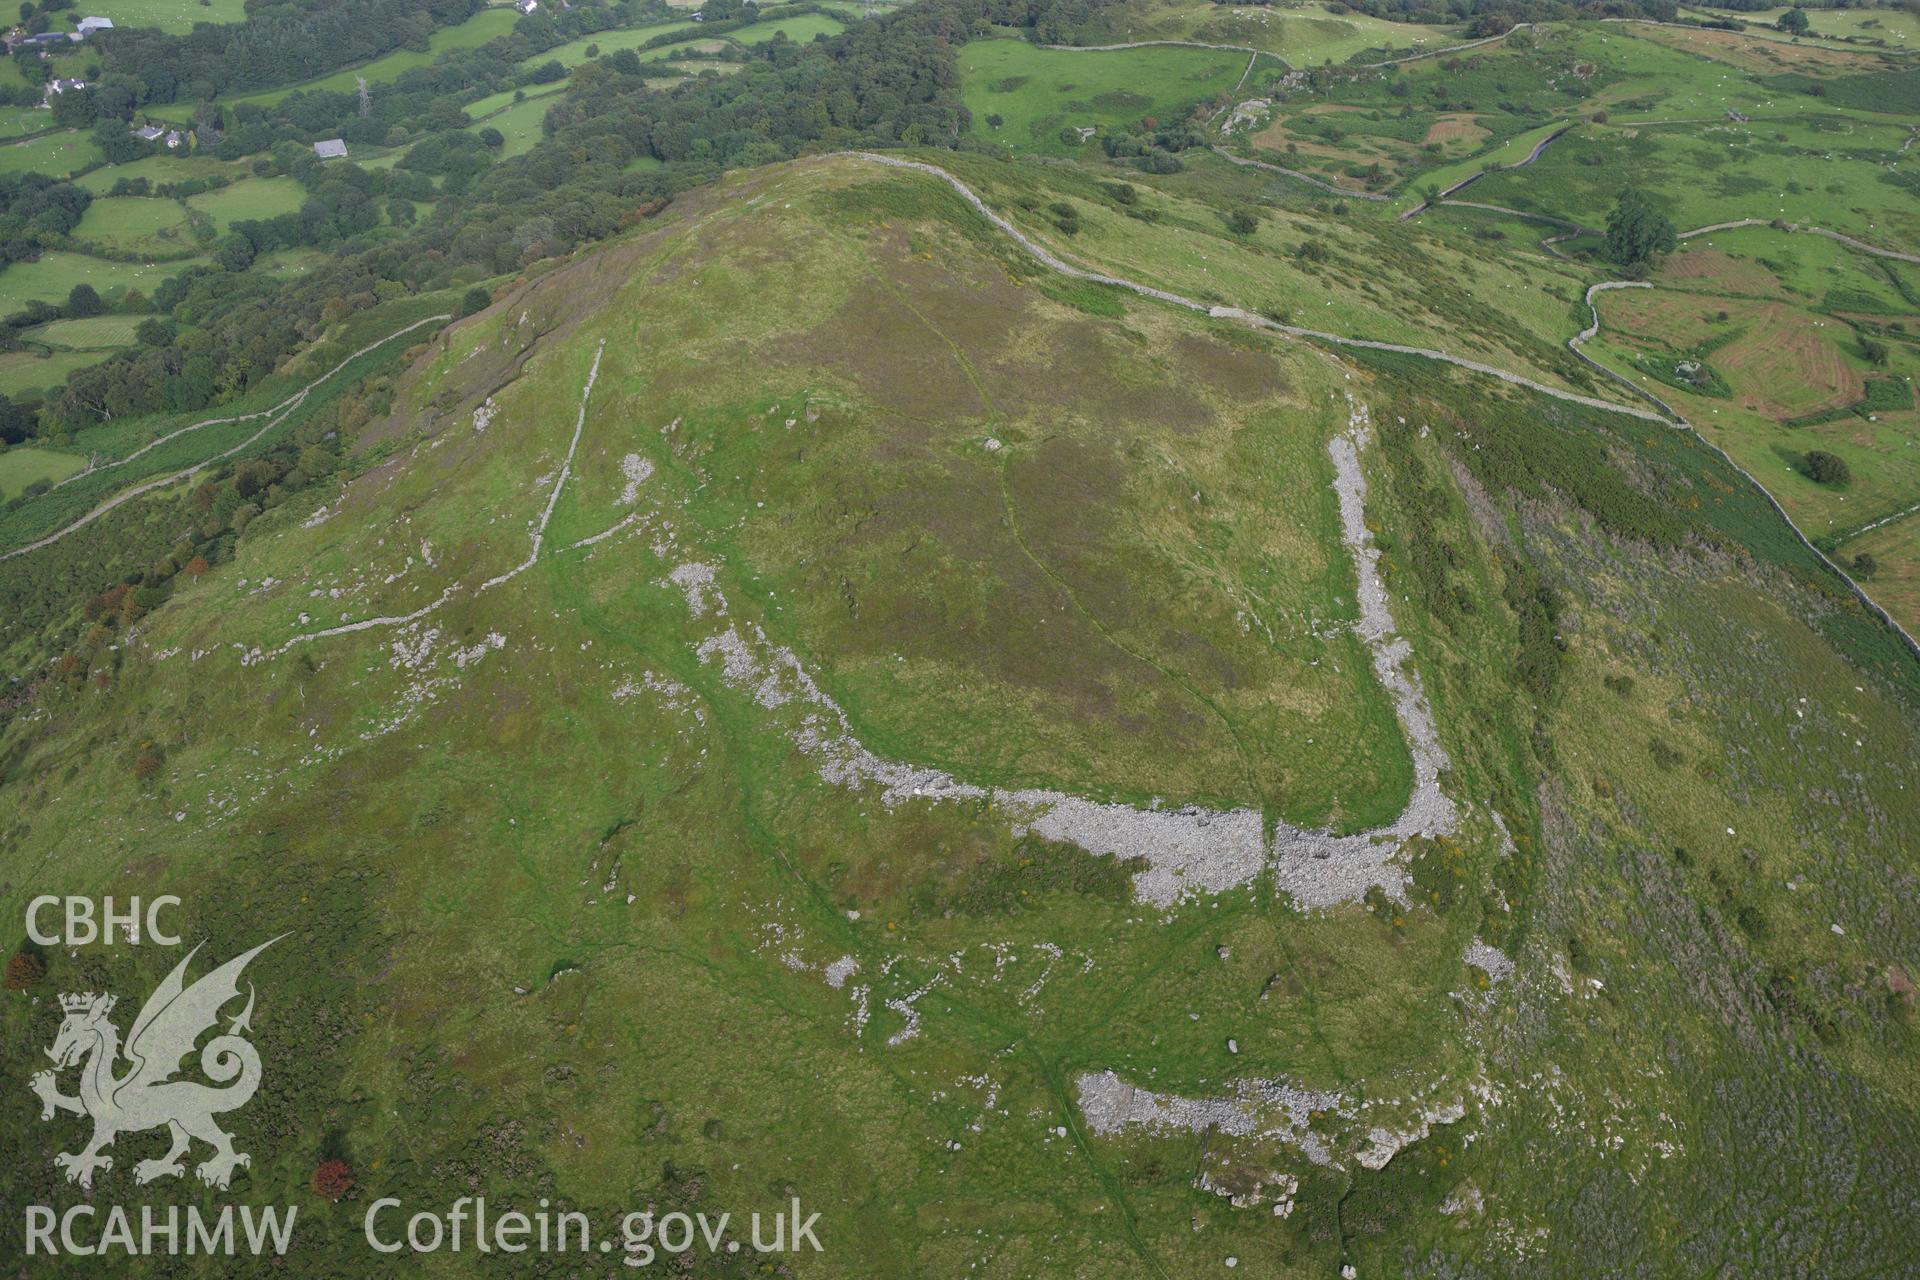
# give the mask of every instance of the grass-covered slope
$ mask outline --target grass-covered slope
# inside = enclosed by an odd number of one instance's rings
[[[793,1195],[820,1212],[825,1253],[790,1261],[797,1275],[1196,1276],[1235,1260],[1247,1275],[1528,1273],[1611,1255],[1647,1274],[1895,1270],[1909,1263],[1900,1194],[1915,1179],[1914,867],[1900,835],[1920,823],[1912,660],[1867,621],[1746,485],[1687,436],[1636,420],[1510,397],[1398,358],[1347,366],[1314,349],[1049,275],[935,179],[842,158],[755,171],[679,200],[614,246],[526,281],[418,352],[340,483],[254,518],[225,561],[9,702],[0,729],[0,912],[36,893],[180,893],[185,929],[222,957],[288,931],[255,968],[264,1091],[235,1127],[254,1158],[235,1194],[300,1205],[299,1274],[364,1274],[364,1203],[553,1200],[608,1222],[638,1206],[769,1212]],[[1448,760],[1438,784],[1459,811],[1450,834],[1387,844],[1400,877],[1307,911],[1261,858],[1218,890],[1143,902],[1137,879],[1172,823],[1209,849],[1208,822],[1376,829],[1406,805],[1416,766],[1356,593],[1376,575]],[[7,1000],[0,1074],[23,1080],[51,1035],[49,990],[146,991],[175,956],[97,947],[51,955],[41,1005]],[[9,1202],[69,1204],[36,1111],[0,1109]],[[1019,797],[1042,791],[1084,800],[1140,847],[1125,860],[1037,830]],[[1366,538],[1343,528],[1334,440],[1358,441]],[[316,1163],[340,1151],[357,1171],[356,1199],[329,1205],[307,1190]],[[410,1269],[464,1275],[472,1260],[443,1254]],[[697,1274],[752,1274],[747,1250]],[[120,1179],[153,1136],[116,1148]]]

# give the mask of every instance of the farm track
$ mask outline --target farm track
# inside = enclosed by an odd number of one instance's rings
[[[1505,369],[1433,349],[1354,338],[1277,322],[1239,308],[1210,305],[1167,290],[1070,264],[1039,244],[990,207],[960,179],[930,163],[869,152],[838,153],[886,166],[921,171],[946,182],[977,211],[1049,269],[1069,277],[1112,286],[1211,317],[1228,319],[1289,336],[1342,346],[1417,356],[1465,368],[1572,403],[1664,423],[1666,419],[1649,410],[1559,389]]]
[[[1384,194],[1344,189],[1304,173],[1267,162],[1239,156],[1218,145],[1210,147],[1214,153],[1236,165],[1261,169],[1299,180],[1322,190],[1344,198],[1348,197],[1371,201],[1383,202],[1391,200],[1392,196]]]
[[[187,478],[215,462],[232,456],[256,442],[302,405],[313,390],[359,358],[389,342],[426,325],[452,320],[451,314],[439,314],[421,319],[359,349],[286,399],[268,409],[249,414],[205,420],[177,429],[118,461],[79,473],[61,484],[130,462],[160,445],[204,427],[250,421],[266,416],[269,420],[258,432],[223,452],[205,458],[184,469],[163,475],[119,492],[62,529],[0,555],[0,562],[50,546],[136,497]]]
[[[1715,232],[1752,227],[1765,227],[1781,229],[1789,232],[1822,236],[1869,255],[1920,265],[1920,256],[1879,247],[1824,227],[1810,224],[1787,223],[1778,228],[1774,220],[1758,219],[1742,219],[1705,226],[1677,234],[1677,239],[1684,240]]]

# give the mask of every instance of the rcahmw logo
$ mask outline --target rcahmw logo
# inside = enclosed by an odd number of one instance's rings
[[[42,1103],[42,1121],[67,1113],[92,1120],[93,1134],[77,1151],[57,1153],[52,1160],[69,1182],[91,1190],[97,1173],[113,1169],[113,1158],[103,1152],[121,1134],[166,1127],[172,1143],[164,1155],[135,1163],[132,1178],[137,1185],[185,1175],[185,1158],[197,1141],[213,1149],[194,1171],[206,1186],[226,1190],[236,1169],[252,1162],[215,1118],[239,1110],[256,1094],[263,1073],[259,1054],[248,1038],[257,995],[249,982],[243,1008],[199,1050],[194,1063],[209,1082],[175,1078],[205,1032],[219,1029],[222,1010],[241,996],[241,973],[275,938],[233,958],[189,985],[185,974],[199,947],[188,953],[148,997],[123,1039],[112,1016],[117,997],[91,992],[59,996],[63,1019],[47,1055],[54,1065],[33,1075],[29,1084]],[[138,1232],[126,1209],[79,1204],[58,1215],[48,1206],[27,1206],[27,1252],[233,1252],[237,1242],[255,1252],[284,1250],[297,1210],[241,1208],[242,1236],[235,1241],[232,1206],[225,1206],[209,1221],[196,1206],[186,1209],[184,1225],[173,1208],[142,1207]],[[60,1074],[78,1068],[77,1093],[61,1093]],[[96,1245],[80,1237],[90,1219],[102,1220]]]

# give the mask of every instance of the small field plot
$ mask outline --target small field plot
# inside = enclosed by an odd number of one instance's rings
[[[109,18],[119,28],[141,27],[158,29],[177,34],[185,34],[198,24],[222,24],[243,22],[247,16],[244,0],[90,0],[79,12]]]
[[[123,164],[101,166],[76,180],[76,184],[97,196],[104,196],[118,181],[144,178],[155,186],[223,175],[239,178],[248,172],[243,164],[222,161],[209,156],[179,156],[166,154],[153,156]]]
[[[309,247],[296,247],[256,257],[252,269],[278,277],[292,277],[305,274],[328,261],[330,256],[323,250]]]
[[[638,56],[643,63],[670,59],[689,53],[715,54],[739,47],[724,38],[701,38],[695,37],[648,49]]]
[[[51,126],[50,113],[27,107],[0,107],[0,139],[15,138],[32,133],[36,133]]]
[[[150,197],[95,198],[72,233],[74,240],[88,246],[98,246],[110,252],[170,255],[194,249],[187,213],[177,201]]]
[[[1844,318],[1906,317],[1910,327],[1920,304],[1920,267],[1860,253],[1826,237],[1804,234],[1784,234],[1766,226],[1713,232],[1683,241],[1679,250],[1663,260],[1656,281],[1699,292],[1723,293],[1732,297],[1779,297],[1795,299],[1820,311]]]
[[[31,446],[14,446],[0,451],[0,501],[15,497],[29,486],[40,482],[55,483],[84,469],[85,460],[74,454]]]
[[[1920,510],[1841,543],[1836,558],[1857,574],[1861,571],[1852,564],[1861,555],[1871,557],[1874,572],[1861,583],[1877,602],[1911,631],[1920,630]],[[0,454],[0,469],[5,466],[5,456]]]
[[[605,31],[561,45],[525,59],[520,65],[524,68],[532,68],[555,60],[568,69],[590,60],[594,56],[602,57],[622,49],[638,49],[649,41],[666,34],[697,29],[701,25],[690,20],[678,20],[628,29]],[[588,55],[589,46],[598,49],[598,55]]]
[[[145,317],[138,315],[104,315],[92,317],[56,321],[25,331],[24,336],[30,341],[70,350],[106,351],[129,345],[134,341],[135,330]]]
[[[1900,183],[1886,180],[1907,132],[1905,128],[1837,113],[1786,120],[1655,126],[1583,125],[1551,146],[1533,166],[1494,173],[1471,188],[1473,199],[1562,216],[1590,226],[1602,225],[1626,174],[1661,201],[1680,230],[1751,217],[1821,226],[1890,248],[1911,252],[1920,244],[1920,201]]]
[[[516,105],[516,93],[520,95],[520,101],[549,97],[564,92],[565,85],[561,84],[538,86],[531,90],[510,89],[491,94],[467,104],[463,109],[472,120],[479,121],[495,113]]]
[[[1850,331],[1836,322],[1785,303],[1744,300],[1730,305],[1728,299],[1661,289],[1616,291],[1599,296],[1600,310],[1609,335],[1617,344],[1635,343],[1644,354],[1637,364],[1663,382],[1688,376],[1667,366],[1704,365],[1701,387],[1716,390],[1735,405],[1769,419],[1785,421],[1853,404],[1862,398],[1865,377],[1844,347],[1853,343]]]
[[[1076,153],[1080,146],[1062,139],[1062,130],[1104,128],[1150,116],[1169,123],[1196,106],[1234,87],[1246,65],[1245,57],[1231,52],[1173,47],[1094,52],[1049,50],[1011,39],[970,43],[959,50],[964,94],[977,135],[1004,142],[1018,150],[1062,155]]]
[[[477,133],[486,128],[496,129],[506,138],[498,154],[502,157],[519,155],[531,149],[543,136],[542,122],[557,96],[549,94],[528,98],[517,104],[512,104],[468,126],[468,132]]]
[[[0,146],[0,175],[31,172],[57,178],[67,176],[75,170],[98,163],[102,157],[98,147],[88,134],[78,131],[63,131],[24,141]]]
[[[223,233],[232,222],[242,220],[262,220],[299,210],[305,198],[305,191],[296,180],[286,177],[259,178],[253,177],[223,188],[189,198],[187,203],[197,211],[210,217]]]
[[[1920,376],[1920,354],[1895,341],[1876,360],[1860,334],[1842,319],[1783,301],[1661,290],[1610,292],[1599,299],[1604,330],[1587,352],[1668,402],[1763,484],[1811,539],[1833,539],[1920,501],[1920,414],[1914,411],[1913,381]],[[1847,464],[1847,477],[1815,481],[1809,455],[1829,452]],[[1737,274],[1719,259],[1707,259],[1723,278],[1758,284],[1743,266]]]
[[[833,35],[845,30],[845,24],[827,15],[810,13],[785,18],[769,17],[734,34],[734,39],[745,45],[757,45],[771,40],[777,35],[783,33],[794,43],[809,43],[819,35]]]
[[[75,284],[88,283],[107,299],[133,287],[149,293],[165,279],[207,260],[196,258],[153,265],[113,262],[76,253],[50,252],[33,261],[14,264],[0,274],[0,314],[12,311],[32,298],[62,305]]]
[[[62,384],[71,371],[99,362],[105,354],[100,352],[56,352],[49,354],[23,351],[0,353],[0,393],[18,400],[35,393],[42,393]]]

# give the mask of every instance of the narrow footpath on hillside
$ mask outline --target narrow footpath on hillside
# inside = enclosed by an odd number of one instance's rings
[[[444,322],[454,317],[445,313],[423,318],[359,349],[275,406],[250,414],[203,420],[167,433],[118,461],[91,468],[63,483],[128,463],[163,444],[206,427],[249,421],[263,417],[270,419],[257,432],[228,449],[198,461],[185,468],[152,479],[116,493],[73,522],[52,533],[0,555],[0,562],[52,545],[138,496],[185,480],[214,463],[230,458],[258,441],[304,404],[310,393],[359,358],[389,342],[426,325]]]

